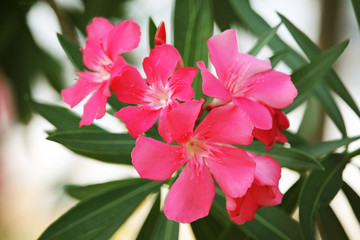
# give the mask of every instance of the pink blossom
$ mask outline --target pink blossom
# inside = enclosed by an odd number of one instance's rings
[[[171,138],[166,129],[166,120],[168,112],[180,103],[176,100],[185,101],[192,99],[194,94],[191,84],[197,72],[196,68],[183,67],[174,72],[177,63],[180,58],[178,51],[171,45],[164,44],[158,46],[150,51],[150,56],[144,59],[143,66],[147,79],[143,79],[137,69],[131,66],[124,67],[122,74],[112,86],[112,90],[116,94],[119,101],[132,104],[139,104],[136,106],[129,106],[123,108],[114,115],[118,117],[124,122],[131,135],[135,138],[149,129],[156,122],[159,116],[159,132],[166,142],[172,142]]]
[[[81,102],[86,96],[93,93],[84,107],[84,111],[80,126],[91,124],[95,119],[99,119],[104,116],[107,99],[111,94],[109,89],[112,81],[119,73],[122,67],[125,63],[124,59],[119,55],[130,51],[137,47],[140,41],[140,27],[132,20],[125,21],[115,26],[104,18],[98,17],[93,19],[91,24],[86,27],[88,36],[83,53],[83,60],[86,67],[93,71],[86,71],[81,72],[77,81],[74,85],[62,91],[63,100],[72,108]]]
[[[203,79],[203,92],[207,95],[221,100],[228,103],[232,102],[246,112],[256,128],[268,130],[272,128],[272,118],[270,112],[263,104],[265,104],[273,108],[280,109],[290,105],[298,92],[291,81],[290,76],[277,71],[271,70],[271,65],[269,60],[261,60],[247,54],[239,53],[238,50],[237,39],[235,30],[228,30],[212,37],[207,42],[211,61],[216,70],[217,77],[210,73],[202,61],[197,64],[201,71]]]
[[[226,208],[231,219],[233,221],[238,224],[242,224],[253,219],[256,212],[260,206],[271,206],[276,205],[281,203],[283,195],[279,190],[278,187],[279,180],[281,176],[281,168],[278,162],[271,157],[267,155],[262,156],[258,156],[252,153],[248,153],[256,163],[255,174],[254,182],[245,195],[241,197],[236,198],[226,195]]]
[[[164,22],[161,22],[155,34],[154,45],[156,46],[164,44],[166,44],[166,33],[165,26]]]
[[[208,215],[215,193],[215,187],[211,174],[226,195],[236,199],[244,196],[254,180],[255,163],[245,151],[229,144],[240,144],[247,145],[251,143],[253,126],[244,112],[236,106],[224,106],[212,110],[194,131],[194,126],[204,101],[190,100],[178,106],[169,112],[167,118],[169,132],[172,137],[179,145],[171,145],[143,136],[139,136],[132,154],[132,163],[141,177],[153,180],[168,180],[181,166],[185,165],[183,170],[171,188],[165,201],[164,212],[169,219],[184,223],[188,223]]]

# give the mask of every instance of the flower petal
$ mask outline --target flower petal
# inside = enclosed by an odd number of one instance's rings
[[[159,45],[166,44],[166,33],[165,26],[164,22],[161,22],[161,23],[157,29],[157,30],[155,34],[154,44],[155,46]]]
[[[127,20],[122,22],[114,27],[109,33],[105,42],[105,49],[109,57],[114,61],[115,61],[117,57],[123,53],[132,51],[134,49],[139,45],[141,32],[140,31],[140,26],[132,20]]]
[[[231,97],[229,93],[225,88],[222,82],[218,79],[212,74],[209,71],[206,67],[203,61],[199,61],[201,62],[197,62],[197,66],[200,68],[203,81],[202,86],[204,94],[208,96],[217,98],[221,99],[225,101],[231,101]]]
[[[197,172],[191,168],[191,164],[186,164],[186,165],[182,172],[171,188],[165,201],[164,212],[168,219],[183,223],[189,223],[208,215],[215,195],[215,186],[209,171],[205,165]]]
[[[282,201],[283,195],[278,188],[279,187],[261,187],[254,184],[251,190],[253,197],[257,204],[265,206],[271,206],[280,204]]]
[[[265,129],[267,130],[272,128],[272,117],[268,109],[263,105],[259,103],[246,98],[242,98],[238,97],[240,98],[234,98],[233,100],[234,104],[235,104],[241,108],[248,116],[256,128]]]
[[[234,144],[238,144],[247,145],[251,143],[253,139],[252,134],[253,129],[253,125],[250,121],[247,115],[241,109],[234,105],[229,105],[225,106],[222,106],[211,110],[209,114],[206,117],[200,124],[195,131],[195,134],[198,134],[204,137],[207,141],[217,143]]]
[[[251,186],[254,179],[255,169],[255,163],[244,150],[238,148],[226,147],[218,147],[219,152],[213,152],[215,157],[207,158],[206,157],[206,161],[216,181],[225,194],[231,197],[235,198],[244,196],[250,186]]]
[[[66,103],[72,108],[78,104],[87,96],[92,92],[98,88],[102,83],[103,82],[99,81],[100,76],[96,73],[85,71],[86,72],[81,72],[79,78],[75,84],[61,91],[61,94],[63,98],[63,101]]]
[[[259,156],[253,153],[249,152],[248,153],[254,161],[256,163],[255,178],[255,183],[260,186],[278,186],[279,181],[281,176],[281,167],[279,163],[270,156],[268,155]]]
[[[165,180],[169,179],[176,170],[177,170],[185,163],[186,159],[182,158],[183,151],[181,146],[174,146],[166,144],[151,138],[145,137],[140,135],[136,141],[136,145],[131,154],[132,160],[134,167],[142,178],[154,180]]]
[[[143,62],[143,67],[146,74],[148,83],[151,85],[158,84],[157,81],[160,81],[165,87],[168,82],[169,77],[173,74],[177,63],[180,58],[180,55],[176,48],[172,46],[167,44],[162,44],[164,45],[159,45],[154,48],[156,49],[151,49],[149,57],[145,58]]]
[[[271,107],[280,109],[289,106],[297,95],[297,91],[289,75],[277,71],[271,70],[273,71],[269,71],[256,75],[247,81],[252,82],[257,85],[251,92],[248,96],[256,99],[270,106]]]
[[[202,104],[205,102],[202,98],[200,101],[196,100],[191,100],[177,106],[170,111],[167,116],[167,126],[170,136],[171,134],[172,139],[179,143],[185,143],[188,139],[188,137],[192,134],[195,122],[200,112]]]
[[[251,194],[247,193],[244,197],[240,198],[232,198],[228,196],[226,196],[226,208],[230,217],[230,219],[234,222],[238,224],[243,224],[247,221],[252,221],[254,218],[256,211],[259,209],[260,205],[256,203]]]
[[[95,41],[93,42],[100,46],[104,41],[106,38],[108,34],[114,27],[115,26],[111,23],[110,23],[108,19],[101,17],[96,17],[92,20],[91,24],[86,27],[87,34],[88,38],[91,42]]]
[[[170,79],[169,82],[170,91],[171,90],[173,91],[172,98],[174,99],[178,99],[181,101],[186,101],[191,99],[194,97],[194,93],[193,89],[191,85],[194,78],[197,72],[197,68],[183,67],[176,71]]]
[[[114,116],[119,117],[125,124],[131,136],[135,138],[149,129],[154,125],[159,115],[160,111],[161,110],[153,110],[146,105],[144,106],[130,106],[122,108],[122,109],[114,114]]]

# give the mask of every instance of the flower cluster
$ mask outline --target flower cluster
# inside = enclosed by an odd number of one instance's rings
[[[291,104],[297,93],[289,75],[271,69],[270,61],[257,59],[253,56],[238,52],[237,39],[235,30],[228,30],[212,37],[207,42],[211,61],[216,71],[216,77],[207,69],[203,61],[197,63],[203,79],[203,93],[214,99],[206,106],[203,99],[195,100],[191,85],[198,68],[183,66],[182,58],[176,48],[166,43],[166,36],[164,24],[159,27],[155,37],[155,47],[143,61],[143,69],[147,78],[143,78],[137,69],[126,62],[120,55],[136,48],[140,40],[140,27],[130,19],[115,26],[104,18],[95,18],[87,28],[88,39],[83,50],[83,59],[85,64],[91,71],[80,72],[78,82],[62,92],[64,101],[72,107],[76,105],[92,92],[92,95],[84,107],[84,113],[80,125],[87,125],[104,116],[106,101],[113,90],[119,101],[133,105],[121,108],[115,115],[123,121],[132,137],[137,138],[136,145],[131,154],[133,165],[142,178],[161,181],[169,179],[174,175],[178,177],[170,189],[165,202],[164,211],[168,218],[183,223],[188,223],[208,215],[215,195],[215,180],[226,196],[226,208],[231,219],[239,224],[252,220],[258,208],[262,205],[267,206],[279,204],[283,197],[278,188],[281,171],[280,164],[268,155],[259,156],[233,145],[250,145],[255,137],[265,144],[268,150],[277,142],[287,142],[281,130],[290,126],[286,116],[279,110]],[[158,121],[158,131],[164,142],[150,138],[143,135]],[[179,175],[175,174],[181,170]]]

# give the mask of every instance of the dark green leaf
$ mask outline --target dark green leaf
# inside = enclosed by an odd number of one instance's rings
[[[295,184],[291,186],[291,187],[284,195],[281,203],[280,206],[285,211],[290,214],[293,214],[294,210],[295,211],[298,204],[298,200],[300,193],[301,189],[305,179],[304,177],[300,177]]]
[[[360,198],[358,194],[346,183],[344,181],[342,188],[342,189],[348,200],[356,217],[360,223]]]
[[[249,54],[256,56],[261,50],[264,46],[268,44],[271,39],[275,36],[277,31],[280,26],[280,24],[275,27],[268,30],[261,35],[258,39],[256,44],[255,45],[248,53]]]
[[[149,41],[149,45],[150,49],[152,49],[156,46],[154,44],[155,36],[157,29],[157,28],[152,18],[150,17],[149,16],[148,27]]]
[[[314,231],[315,219],[318,209],[321,204],[328,204],[333,198],[341,187],[342,183],[342,172],[347,162],[347,158],[342,155],[338,154],[332,154],[327,157],[322,163],[325,168],[324,171],[313,170],[306,179],[300,194],[299,206],[299,210],[300,224],[306,239],[314,239]]]
[[[357,20],[358,26],[360,29],[360,1],[358,0],[351,0],[355,15]]]
[[[247,146],[241,146],[244,150],[253,152],[259,155],[263,155],[267,154],[271,156],[280,163],[281,166],[293,169],[305,169],[312,168],[321,169],[322,167],[321,163],[311,156],[299,150],[292,148],[286,148],[279,144],[275,144],[273,148],[269,151],[267,151],[265,145],[258,141],[254,141],[251,145]]]
[[[351,137],[353,138],[348,138],[337,140],[330,141],[326,141],[309,145],[299,145],[295,147],[311,155],[316,158],[333,152],[337,149],[343,146],[345,146],[349,144],[354,141],[358,140],[360,137]]]
[[[63,145],[69,149],[79,154],[102,161],[107,162],[121,164],[131,164],[131,152],[135,145],[135,140],[130,135],[126,134],[119,134],[95,131],[68,131],[66,132],[56,132],[49,135],[47,139],[57,142]]]
[[[80,117],[76,115],[71,111],[62,107],[48,104],[34,103],[34,107],[37,112],[59,130],[65,130],[63,131],[74,130],[80,130],[79,123],[81,119]],[[91,130],[106,131],[101,128],[93,124],[92,125],[86,126],[81,127],[81,130]]]
[[[60,239],[98,239],[101,235],[101,239],[109,239],[114,233],[127,219],[138,206],[145,198],[149,194],[154,191],[158,190],[162,182],[143,180],[138,180],[138,185],[129,187],[130,186],[121,186],[102,193],[86,199],[82,201],[63,215],[46,229],[39,239],[41,240]]]
[[[270,61],[273,69],[274,68],[275,68],[280,61],[284,61],[285,58],[288,57],[288,56],[290,52],[290,48],[286,47],[286,48],[276,51],[272,57],[270,57]]]
[[[307,142],[312,141],[317,133],[317,130],[322,127],[321,125],[323,124],[321,119],[324,112],[320,111],[320,105],[318,101],[312,96],[310,96],[307,101],[305,111],[302,117],[302,119],[299,127],[297,133],[301,138],[306,139]]]
[[[82,53],[80,51],[80,47],[62,35],[58,33],[57,36],[60,43],[65,52],[75,68],[80,71],[81,71],[87,68],[85,66],[83,63]]]
[[[340,222],[330,206],[328,205],[324,205],[319,208],[318,213],[317,220],[316,222],[319,229],[320,234],[323,240],[340,240],[338,239],[344,240],[349,239],[344,230]]]
[[[179,233],[179,223],[176,222],[168,219],[167,218],[163,212],[161,212],[160,217],[160,219],[158,221],[152,236],[151,239],[152,240],[163,240],[174,239],[178,239]]]
[[[175,46],[183,57],[184,66],[195,67],[197,61],[204,61],[206,65],[208,61],[208,52],[206,42],[211,36],[213,31],[213,19],[211,5],[212,7],[211,0],[201,0],[197,1],[185,0],[178,0],[175,2],[174,25],[174,30]],[[200,76],[198,73],[192,84],[195,94],[195,98],[198,99],[204,97],[202,90],[202,81]]]
[[[159,193],[148,215],[136,239],[139,240],[148,240],[153,234],[155,230],[155,227],[160,217],[160,203],[161,197],[160,193]]]
[[[224,30],[230,29],[232,24],[236,18],[236,16],[233,10],[228,1],[229,0],[213,0],[214,19],[221,31],[226,31]]]
[[[288,141],[291,145],[292,146],[294,146],[303,145],[307,143],[307,141],[300,136],[298,135],[300,134],[295,134],[291,132],[284,130],[283,132],[285,135]]]
[[[294,25],[290,22],[287,18],[280,14],[278,14],[282,21],[309,59],[312,60],[316,58],[321,52],[321,51],[311,39],[309,38]],[[355,102],[347,90],[334,70],[331,69],[329,73],[325,77],[326,81],[331,88],[351,107],[356,114],[360,117],[360,112]]]

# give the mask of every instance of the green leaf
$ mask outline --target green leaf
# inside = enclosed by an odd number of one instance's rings
[[[261,50],[264,46],[268,44],[271,39],[275,36],[277,31],[281,24],[278,24],[277,26],[268,30],[261,35],[258,39],[256,44],[255,45],[248,53],[249,54],[256,56]]]
[[[179,223],[176,222],[168,219],[167,218],[163,212],[161,212],[160,217],[160,219],[158,221],[151,239],[154,240],[163,240],[174,239],[178,239],[179,233]]]
[[[300,193],[301,189],[305,179],[304,177],[300,177],[295,184],[291,186],[291,187],[284,195],[281,203],[280,206],[285,211],[290,214],[293,214],[294,210],[295,211],[298,204],[298,200]]]
[[[60,43],[66,54],[72,63],[75,68],[80,71],[86,69],[86,68],[83,62],[82,54],[80,51],[80,47],[59,33],[57,33],[57,36]]]
[[[152,18],[150,17],[149,16],[148,26],[149,42],[150,49],[152,49],[156,46],[154,44],[155,36],[157,29],[157,28]]]
[[[138,206],[145,198],[150,193],[158,190],[162,182],[143,180],[139,178],[137,186],[120,186],[89,198],[85,199],[72,208],[47,228],[44,233],[40,236],[39,240],[61,239],[101,239],[109,239],[114,233],[127,219]]]
[[[64,188],[65,192],[72,197],[81,200],[110,190],[114,188],[124,187],[134,187],[138,185],[139,183],[139,179],[135,178],[133,179],[127,179],[108,182],[82,186],[78,185],[66,185]]]
[[[317,130],[322,127],[321,125],[323,124],[321,119],[323,112],[318,109],[320,109],[320,105],[318,101],[312,96],[310,96],[307,101],[305,111],[302,117],[302,119],[299,127],[297,133],[301,138],[306,139],[307,142],[313,140],[315,135],[317,134]]]
[[[358,137],[347,138],[338,140],[326,141],[309,145],[308,144],[295,146],[297,147],[296,148],[301,150],[307,153],[316,158],[333,152],[337,149],[343,146],[346,146],[352,142],[358,140],[360,136],[356,136]]]
[[[357,20],[358,26],[360,29],[360,1],[358,0],[351,0],[355,15]]]
[[[343,191],[346,196],[355,215],[359,222],[360,222],[360,198],[358,194],[346,183],[344,181],[342,188]]]
[[[211,5],[212,7],[211,0],[200,0],[196,1],[186,0],[175,0],[174,25],[174,32],[175,46],[183,57],[184,66],[191,67],[195,67],[197,61],[204,61],[206,65],[208,61],[208,52],[206,42],[211,36],[213,31],[213,19]],[[195,94],[195,99],[199,99],[203,97],[202,88],[202,79],[199,73],[198,73],[192,84]]]
[[[159,193],[145,221],[136,239],[139,240],[148,240],[153,234],[155,230],[155,227],[160,217],[160,203],[161,197],[160,193]]]
[[[294,25],[285,17],[278,13],[278,14],[282,21],[298,44],[304,52],[309,59],[312,60],[316,58],[321,52],[321,51],[311,39],[309,38]],[[334,91],[351,107],[356,114],[360,117],[360,112],[356,104],[336,73],[332,68],[329,73],[325,76],[325,80],[332,89]]]
[[[300,224],[304,235],[306,239],[314,239],[314,231],[315,219],[318,209],[321,204],[328,204],[333,198],[341,187],[342,183],[342,173],[348,159],[342,155],[338,154],[333,154],[326,157],[322,163],[326,170],[322,171],[313,170],[306,179],[304,184],[300,195],[299,206],[299,210]]]
[[[63,131],[74,130],[80,130],[79,123],[81,119],[80,117],[76,115],[71,111],[62,107],[48,104],[37,103],[33,103],[34,107],[37,112],[59,130],[65,130]],[[82,130],[91,130],[106,131],[101,128],[93,124],[92,125],[86,126],[81,127]]]
[[[272,57],[270,57],[270,61],[273,69],[274,68],[275,68],[280,61],[284,61],[284,60],[290,53],[290,49],[291,48],[288,47],[284,48],[280,50],[276,51]]]
[[[236,18],[236,16],[233,10],[228,1],[229,0],[213,0],[214,19],[217,25],[220,29],[222,31],[226,31],[224,30],[230,29],[232,24]]]
[[[324,205],[319,208],[318,213],[317,220],[316,222],[322,239],[325,240],[338,240],[340,239],[344,240],[349,239],[344,230],[340,222],[330,206],[328,205]]]
[[[310,168],[321,169],[322,167],[321,163],[311,156],[299,150],[292,148],[286,148],[279,144],[275,144],[271,150],[267,152],[265,145],[258,141],[254,141],[251,145],[247,146],[241,146],[244,150],[253,152],[258,155],[263,155],[267,154],[271,156],[280,163],[281,166],[293,169],[306,169]]]
[[[119,134],[112,133],[93,131],[68,131],[64,132],[56,132],[49,135],[47,139],[57,142],[63,145],[78,154],[82,155],[102,161],[111,163],[122,164],[131,164],[131,152],[135,145],[135,140],[130,135],[117,133]]]

